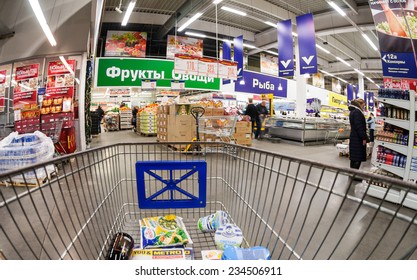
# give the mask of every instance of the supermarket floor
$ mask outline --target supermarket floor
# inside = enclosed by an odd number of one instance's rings
[[[315,161],[320,163],[331,164],[337,167],[344,168],[349,168],[349,159],[346,157],[340,157],[338,152],[333,144],[305,146],[283,142],[277,143],[273,143],[267,140],[254,140],[253,143],[252,148],[263,150],[274,153]],[[156,137],[147,137],[139,135],[130,130],[118,131],[104,132],[99,135],[94,137],[90,146],[91,148],[120,143],[131,143],[152,142],[156,142]],[[372,168],[371,160],[369,159],[361,165],[361,170],[368,171]]]

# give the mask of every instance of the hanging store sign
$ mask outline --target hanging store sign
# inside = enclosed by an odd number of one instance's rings
[[[273,75],[277,75],[278,71],[278,57],[262,53],[260,55],[260,69],[262,73]]]
[[[190,55],[198,57],[203,57],[203,39],[198,39],[181,36],[168,35],[167,40],[167,58],[172,59],[175,57],[175,54],[181,54]]]
[[[350,101],[354,99],[354,90],[353,85],[349,84],[347,86],[347,97],[348,101]]]
[[[234,62],[238,63],[237,64],[237,73],[238,81],[240,81],[240,77],[244,76],[243,75],[243,70],[244,66],[243,61],[244,60],[243,55],[243,35],[240,36],[235,38],[234,39],[233,43],[234,57]]]
[[[330,92],[328,94],[328,105],[334,107],[347,110],[348,108],[347,96]]]
[[[142,90],[156,90],[157,86],[157,84],[156,80],[142,80],[142,87],[141,85]]]
[[[220,78],[231,80],[237,80],[238,78],[237,70],[238,66],[239,65],[235,62],[231,61],[219,61],[218,72],[219,79]]]
[[[229,41],[224,41],[222,45],[222,53],[221,58],[222,56],[223,61],[230,61],[231,59],[231,42]],[[225,72],[223,66],[219,64],[219,78],[223,78],[223,85],[231,83],[230,82],[230,80],[228,80],[229,78],[222,77],[223,74],[220,74]],[[237,75],[237,70],[236,71],[236,77]],[[237,68],[237,66],[235,67]]]
[[[171,89],[175,91],[184,91],[185,89],[185,81],[176,80],[172,80],[171,83]]]
[[[243,76],[244,84],[237,82],[235,84],[235,92],[243,92],[261,94],[268,94],[272,93],[275,97],[287,97],[287,81],[288,80],[272,76],[265,75],[258,73],[250,71],[244,71]]]
[[[279,77],[294,76],[294,60],[293,46],[292,31],[292,27],[291,20],[288,20],[277,23],[278,37],[279,64]]]
[[[410,79],[392,78],[384,78],[384,88],[398,89],[407,90],[412,90],[416,91],[417,89],[417,80],[415,79]]]
[[[199,75],[199,58],[194,56],[188,55],[179,54],[175,54],[175,58],[174,63],[175,61],[174,68],[176,74]]]
[[[146,57],[147,32],[122,31],[108,31],[107,33],[104,56],[108,56],[139,57]]]
[[[171,80],[185,81],[185,89],[197,89],[220,90],[220,79],[186,74],[176,74],[174,71],[174,61],[170,60],[150,59],[128,58],[121,59],[115,58],[98,58],[96,62],[95,85],[97,87],[142,87],[142,80],[156,80],[157,87],[166,88],[171,88]]]
[[[7,70],[0,70],[0,113],[4,112],[5,110],[5,88],[6,82]]]
[[[413,50],[417,44],[417,33],[415,25],[417,18],[417,12],[414,8],[414,0],[391,1],[383,0],[370,0],[369,3],[371,9],[377,32],[379,41],[383,70],[383,75],[387,77],[402,78],[413,78],[417,77],[417,59],[416,54]]]
[[[216,59],[208,58],[199,58],[198,63],[198,74],[199,76],[203,76],[215,78],[218,76],[218,62]]]
[[[299,58],[300,70],[300,75],[307,74],[314,74],[318,72],[317,65],[317,55],[316,48],[315,31],[313,15],[310,13],[303,15],[296,17],[298,37]]]

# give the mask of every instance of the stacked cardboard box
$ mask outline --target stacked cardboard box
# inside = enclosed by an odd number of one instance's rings
[[[120,110],[119,114],[120,116],[120,128],[121,130],[126,129],[132,129],[132,123],[131,125],[132,115],[132,110]]]
[[[237,121],[235,127],[235,132],[233,136],[237,144],[249,146],[253,145],[252,144],[252,131],[251,122],[243,121]]]
[[[204,116],[220,116],[224,115],[224,108],[210,107],[204,107],[205,111]]]
[[[157,132],[157,115],[153,112],[142,111],[139,118],[140,120],[140,133],[148,135],[155,135]]]
[[[194,117],[189,114],[192,104],[174,104],[172,105],[163,105],[158,107],[157,120],[157,137],[158,141],[163,142],[191,142],[196,135],[196,126]],[[176,114],[181,110],[187,112],[188,114],[184,115],[180,115]]]

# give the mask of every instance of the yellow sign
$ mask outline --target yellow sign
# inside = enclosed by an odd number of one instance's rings
[[[274,97],[274,95],[272,94],[261,94],[261,98],[262,100],[267,99],[273,99]]]
[[[347,110],[348,109],[348,105],[347,96],[330,92],[329,92],[328,96],[329,100],[328,105],[337,108],[339,108]]]

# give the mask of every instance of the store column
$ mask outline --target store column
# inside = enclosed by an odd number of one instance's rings
[[[300,118],[302,118],[306,117],[307,102],[306,100],[307,86],[307,82],[305,76],[300,74],[299,59],[299,53],[298,42],[296,41],[294,49],[295,51],[295,57],[297,58],[296,65],[296,77],[295,75],[296,81],[296,116]]]
[[[357,97],[360,98],[364,99],[365,98],[364,93],[365,89],[364,88],[364,76],[360,74],[358,74],[358,88],[359,86]]]

